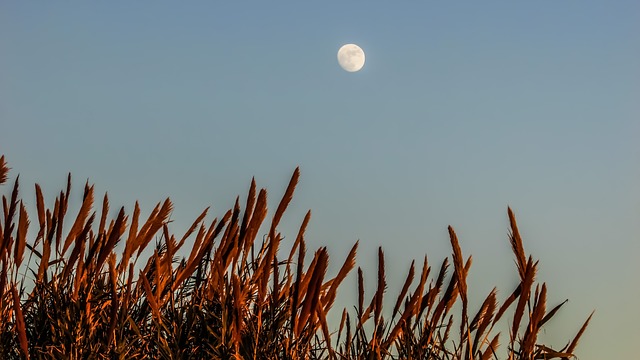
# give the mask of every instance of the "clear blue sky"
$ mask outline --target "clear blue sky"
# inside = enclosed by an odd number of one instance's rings
[[[508,1],[375,3],[367,1],[331,2],[252,2],[194,1],[183,3],[151,1],[69,2],[6,2],[0,3],[0,151],[22,178],[24,199],[33,200],[33,183],[39,182],[52,202],[69,171],[74,175],[77,201],[86,178],[111,195],[112,205],[124,205],[130,210],[138,198],[146,210],[168,195],[176,204],[174,229],[182,229],[207,205],[219,217],[238,195],[245,196],[251,177],[270,190],[272,207],[278,200],[294,167],[301,166],[302,178],[283,231],[292,237],[307,208],[314,212],[308,235],[309,247],[329,246],[334,263],[341,262],[352,243],[361,239],[360,265],[373,269],[377,246],[385,247],[392,285],[405,275],[411,260],[427,253],[434,262],[449,254],[446,225],[455,226],[466,254],[475,256],[470,280],[475,297],[482,298],[497,284],[503,299],[514,286],[515,269],[507,240],[507,205],[515,209],[528,251],[541,260],[539,280],[548,282],[551,306],[569,297],[570,302],[548,326],[546,340],[560,347],[573,336],[592,309],[598,310],[578,352],[580,359],[634,358],[640,333],[640,143],[640,2],[634,1]],[[368,56],[361,72],[347,73],[338,66],[335,53],[343,43],[358,43]],[[389,286],[390,297],[395,297],[400,286]]]

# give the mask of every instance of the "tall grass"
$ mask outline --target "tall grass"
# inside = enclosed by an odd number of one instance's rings
[[[9,195],[3,197],[3,215],[0,221],[0,353],[4,359],[144,359],[149,358],[182,359],[196,358],[275,359],[565,359],[571,358],[591,315],[568,344],[557,350],[538,343],[537,334],[565,303],[549,309],[546,304],[547,288],[535,280],[538,263],[525,253],[513,212],[508,210],[511,228],[510,241],[521,282],[502,302],[494,288],[475,312],[471,312],[466,280],[472,259],[463,255],[454,228],[449,228],[452,255],[434,268],[426,259],[421,265],[412,264],[391,310],[382,308],[387,286],[383,250],[378,251],[377,287],[371,298],[366,298],[362,270],[357,268],[358,302],[352,311],[343,310],[340,324],[328,325],[327,316],[336,299],[338,288],[354,268],[358,243],[351,249],[336,276],[328,278],[329,255],[325,247],[308,252],[304,234],[311,215],[307,212],[289,252],[279,250],[283,237],[277,227],[293,195],[300,172],[296,169],[272,218],[267,222],[267,192],[252,181],[243,211],[239,200],[220,218],[207,222],[205,209],[182,237],[171,234],[167,225],[173,206],[169,199],[157,204],[147,219],[141,217],[138,203],[130,215],[122,207],[115,218],[108,217],[110,205],[106,194],[98,211],[95,206],[94,187],[86,183],[79,211],[75,217],[67,215],[72,178],[56,198],[53,207],[46,207],[41,186],[35,185],[36,213],[31,219],[19,195],[18,176]],[[500,321],[509,323],[505,346],[500,347],[501,334],[495,331]],[[3,156],[0,160],[0,184],[7,181],[8,168]],[[149,256],[140,256],[147,247],[154,252]]]

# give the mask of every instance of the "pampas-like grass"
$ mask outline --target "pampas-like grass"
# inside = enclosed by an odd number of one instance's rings
[[[495,288],[486,296],[477,312],[471,314],[467,280],[472,257],[465,260],[454,228],[449,228],[454,273],[447,275],[450,259],[444,259],[434,279],[426,256],[420,270],[413,261],[390,313],[383,307],[386,288],[384,251],[378,250],[377,286],[370,302],[365,299],[364,272],[357,267],[357,302],[354,312],[344,308],[337,331],[326,321],[344,281],[356,265],[357,242],[351,249],[335,277],[328,278],[329,256],[326,248],[317,249],[307,266],[305,232],[311,216],[308,211],[287,256],[280,258],[280,244],[284,238],[277,227],[292,198],[300,173],[296,168],[263,238],[259,234],[267,215],[267,192],[252,180],[243,213],[239,200],[222,218],[206,223],[208,208],[203,211],[181,237],[171,234],[167,223],[174,206],[169,199],[157,204],[146,220],[141,219],[138,202],[129,216],[122,207],[114,219],[108,219],[109,201],[105,194],[99,216],[94,207],[94,187],[86,183],[78,215],[69,220],[67,214],[72,179],[69,175],[66,188],[56,197],[53,208],[46,207],[41,187],[35,184],[37,220],[35,234],[28,234],[30,219],[20,198],[17,176],[9,197],[3,197],[3,215],[0,219],[0,349],[3,359],[144,359],[153,358],[176,359],[204,358],[265,359],[566,359],[571,358],[592,316],[587,319],[573,339],[561,350],[538,343],[537,334],[567,301],[547,310],[547,286],[535,281],[538,263],[525,253],[513,210],[508,209],[511,231],[509,238],[521,282],[501,304]],[[501,334],[493,331],[508,310],[513,309],[506,348],[498,349]],[[0,184],[7,182],[9,170],[3,155],[0,159]],[[193,243],[186,259],[175,256],[186,243]],[[140,256],[155,238],[154,253],[144,260]],[[459,335],[452,335],[452,324],[459,324]],[[125,242],[122,251],[115,250],[119,242]],[[72,224],[64,234],[63,223]],[[416,271],[421,273],[415,286]]]

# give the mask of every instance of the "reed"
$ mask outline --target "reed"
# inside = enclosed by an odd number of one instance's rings
[[[219,219],[206,220],[208,209],[203,210],[183,236],[171,234],[168,224],[173,205],[169,199],[157,204],[146,220],[141,217],[137,202],[131,215],[121,208],[114,219],[109,219],[109,200],[105,194],[99,214],[94,205],[94,187],[86,183],[78,213],[71,220],[67,212],[71,187],[71,176],[50,209],[46,206],[41,188],[35,184],[37,219],[33,227],[19,195],[19,180],[17,176],[9,196],[3,196],[3,215],[0,220],[0,352],[5,359],[145,359],[150,358],[183,359],[198,358],[249,359],[571,359],[591,316],[564,348],[554,349],[538,342],[537,334],[567,301],[547,310],[547,285],[536,282],[538,263],[525,253],[513,211],[508,209],[511,231],[509,238],[520,280],[514,290],[500,303],[495,287],[484,299],[476,312],[472,312],[466,279],[472,263],[470,256],[465,258],[453,227],[448,230],[453,254],[433,270],[425,256],[421,269],[413,262],[390,312],[382,307],[387,289],[384,251],[378,250],[377,286],[370,300],[366,299],[362,268],[357,268],[358,301],[353,312],[344,309],[337,328],[327,322],[340,286],[356,266],[357,242],[351,249],[335,277],[328,277],[329,257],[326,247],[315,250],[309,262],[304,234],[311,215],[307,212],[288,254],[282,255],[280,245],[284,238],[277,227],[292,198],[300,174],[297,168],[271,220],[267,225],[267,192],[252,180],[243,212],[239,201]],[[508,321],[510,332],[504,347],[499,348],[501,334],[495,330]],[[0,184],[7,182],[9,169],[3,155],[0,159]],[[192,244],[186,258],[176,255],[188,244]],[[147,258],[141,256],[145,249],[154,250]],[[260,236],[263,225],[269,232]],[[71,224],[65,233],[63,224]]]

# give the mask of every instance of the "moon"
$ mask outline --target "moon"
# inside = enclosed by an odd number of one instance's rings
[[[363,50],[357,45],[353,44],[345,44],[338,50],[337,57],[339,64],[345,71],[350,72],[356,72],[362,69],[365,63],[365,54]]]

